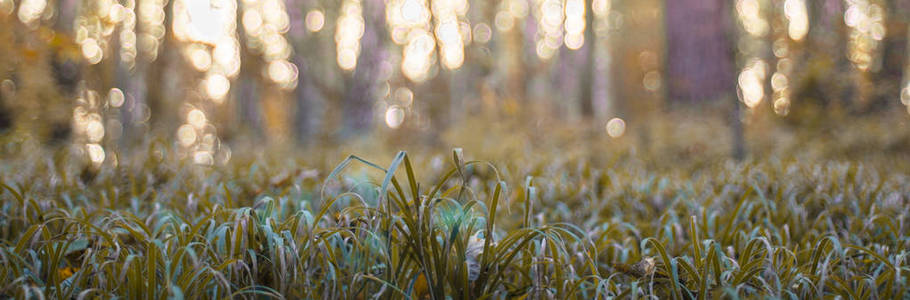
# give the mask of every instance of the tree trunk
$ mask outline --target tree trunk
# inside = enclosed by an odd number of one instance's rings
[[[323,97],[312,82],[311,74],[309,70],[309,66],[302,54],[295,55],[295,63],[298,67],[299,71],[298,76],[298,84],[295,92],[296,104],[296,110],[294,114],[294,125],[296,132],[294,136],[298,142],[306,144],[311,144],[311,139],[317,134],[319,117],[315,113],[318,103],[322,103]]]
[[[910,8],[909,0],[892,0],[887,3],[885,10],[888,14],[885,20],[886,34],[882,41],[882,53],[881,68],[873,76],[874,84],[876,88],[871,104],[873,108],[883,108],[894,107],[899,101],[902,85],[903,68],[906,64],[908,24],[908,15]]]
[[[584,118],[589,119],[594,116],[594,106],[593,87],[595,75],[594,70],[596,63],[596,40],[594,32],[594,23],[593,0],[585,0],[585,22],[583,51],[585,51],[585,57],[582,76],[580,82],[580,113]]]
[[[741,116],[741,104],[737,97],[731,97],[733,100],[732,108],[730,116],[730,120],[732,135],[732,156],[735,160],[740,161],[744,159],[745,155],[745,148],[744,131]]]
[[[8,109],[4,101],[3,93],[4,92],[0,91],[0,134],[4,133],[8,129],[12,128],[12,123],[13,125],[12,118],[12,113]]]
[[[732,140],[731,156],[737,160],[742,160],[745,155],[745,145],[743,127],[741,119],[741,105],[737,95],[735,58],[736,54],[736,26],[732,18],[735,9],[725,0],[677,0],[666,2],[665,6],[667,41],[667,93],[670,101],[679,102],[697,102],[727,99],[731,106],[729,118]]]
[[[725,97],[729,97],[732,107],[729,120],[731,128],[732,142],[731,154],[733,159],[737,161],[742,161],[745,157],[746,153],[746,149],[744,134],[744,126],[742,120],[742,104],[738,93],[737,80],[731,80],[729,88],[732,89],[733,93],[727,93]],[[728,41],[727,50],[723,53],[727,53],[731,59],[727,68],[729,74],[727,78],[735,78],[733,74],[736,74],[736,65],[732,60],[736,55],[738,37],[735,23],[729,22],[732,18],[727,18],[726,27],[727,29],[725,35]],[[733,7],[726,7],[722,12],[728,12],[732,16],[733,12]]]
[[[255,67],[250,67],[247,72],[241,72],[239,78],[239,82],[237,98],[238,117],[240,121],[241,125],[238,126],[241,131],[247,130],[257,137],[264,137],[265,133],[262,117],[261,98],[261,84],[260,79],[253,70],[260,70],[259,66],[257,63]],[[259,58],[251,57],[246,60],[254,60]]]
[[[734,94],[735,87],[734,58],[731,48],[735,46],[729,39],[728,30],[734,25],[731,21],[732,9],[726,0],[675,0],[666,2],[667,60],[667,84],[669,100],[690,102],[710,100]]]
[[[174,42],[171,28],[173,20],[173,3],[176,2],[172,0],[167,2],[164,8],[165,16],[164,24],[165,32],[158,47],[157,56],[154,61],[149,61],[150,67],[146,76],[147,84],[145,99],[150,111],[150,118],[149,123],[151,128],[155,130],[164,130],[164,134],[168,134],[176,129],[175,125],[179,123],[176,113],[177,105],[174,105],[173,100],[169,100],[171,94],[167,90],[167,82],[169,77],[173,76],[177,76],[172,68],[172,64],[179,58],[179,53],[176,53],[175,49],[171,49]],[[138,26],[142,26],[139,22]]]
[[[818,100],[822,105],[837,101],[842,107],[851,107],[856,94],[856,71],[848,56],[848,40],[849,30],[843,20],[846,7],[842,0],[821,0],[817,1],[807,2],[807,8],[809,13],[810,25],[809,33],[806,38],[806,49],[828,49],[824,51],[816,51],[805,54],[812,56],[828,55],[827,59],[831,61],[834,69],[826,74],[819,74],[822,85],[828,87],[817,91],[806,91],[794,90],[796,95],[817,94],[812,98],[824,98]],[[795,70],[802,70],[807,68],[805,65],[809,59],[815,59],[812,57],[799,60]],[[793,100],[806,100],[804,97]]]
[[[376,100],[375,93],[376,80],[381,70],[381,63],[387,57],[382,43],[386,39],[384,18],[385,14],[383,0],[363,0],[363,13],[365,28],[361,43],[361,50],[357,62],[357,66],[352,75],[347,79],[346,90],[343,100],[343,123],[342,138],[362,135],[369,132],[373,122],[373,107]]]
[[[292,22],[288,34],[294,46],[295,51],[293,62],[298,68],[297,86],[293,95],[295,104],[292,123],[295,132],[293,136],[297,142],[306,145],[312,145],[320,133],[325,118],[322,114],[328,94],[334,94],[328,88],[320,84],[320,76],[326,75],[319,73],[319,69],[325,62],[334,63],[334,60],[323,60],[325,51],[323,51],[326,41],[317,34],[309,32],[303,22]],[[305,0],[290,0],[286,1],[291,19],[304,20],[306,12],[319,6],[317,2]]]

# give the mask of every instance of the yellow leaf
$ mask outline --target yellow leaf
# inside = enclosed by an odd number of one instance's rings
[[[79,270],[78,268],[66,267],[57,270],[57,273],[58,277],[61,281],[66,279],[70,277],[76,272]]]
[[[423,273],[420,273],[415,281],[411,297],[413,299],[429,299],[429,289],[426,278]]]

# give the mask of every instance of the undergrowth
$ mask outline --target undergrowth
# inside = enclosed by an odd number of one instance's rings
[[[809,299],[814,298],[892,299],[908,297],[910,181],[905,174],[848,162],[805,162],[784,158],[739,163],[725,162],[709,163],[673,172],[654,172],[631,155],[594,162],[582,156],[508,160],[491,162],[468,160],[459,148],[445,155],[412,155],[402,150],[386,165],[351,156],[332,168],[302,159],[237,158],[224,166],[206,167],[188,164],[168,147],[153,144],[142,154],[121,158],[118,165],[95,169],[68,163],[69,154],[4,157],[0,177],[0,296],[20,298],[111,298],[152,299],[175,298],[436,299],[543,299],[664,298],[668,299],[759,298]]]

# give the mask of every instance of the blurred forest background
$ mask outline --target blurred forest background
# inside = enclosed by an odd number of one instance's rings
[[[291,145],[308,149],[366,141],[437,146],[468,144],[489,145],[476,140],[513,137],[558,145],[582,141],[589,145],[628,145],[645,152],[659,143],[676,143],[682,156],[716,152],[726,157],[767,154],[786,144],[795,152],[809,139],[846,145],[840,153],[909,153],[910,137],[908,133],[910,0],[264,0],[0,0],[0,133],[4,138],[76,151],[94,165],[117,164],[117,155],[155,136],[167,140],[184,158],[203,165],[229,162],[232,151],[264,145]]]

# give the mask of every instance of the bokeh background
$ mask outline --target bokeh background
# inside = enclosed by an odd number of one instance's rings
[[[154,138],[163,141],[184,159],[200,165],[226,164],[235,153],[271,146],[298,149],[321,149],[355,144],[380,147],[463,147],[504,152],[548,146],[566,149],[624,149],[673,161],[693,157],[732,158],[763,157],[785,153],[819,153],[824,157],[868,158],[886,153],[904,159],[910,149],[908,68],[909,0],[259,0],[0,0],[0,131],[7,150],[27,143],[70,151],[94,166],[116,165],[119,157]]]

